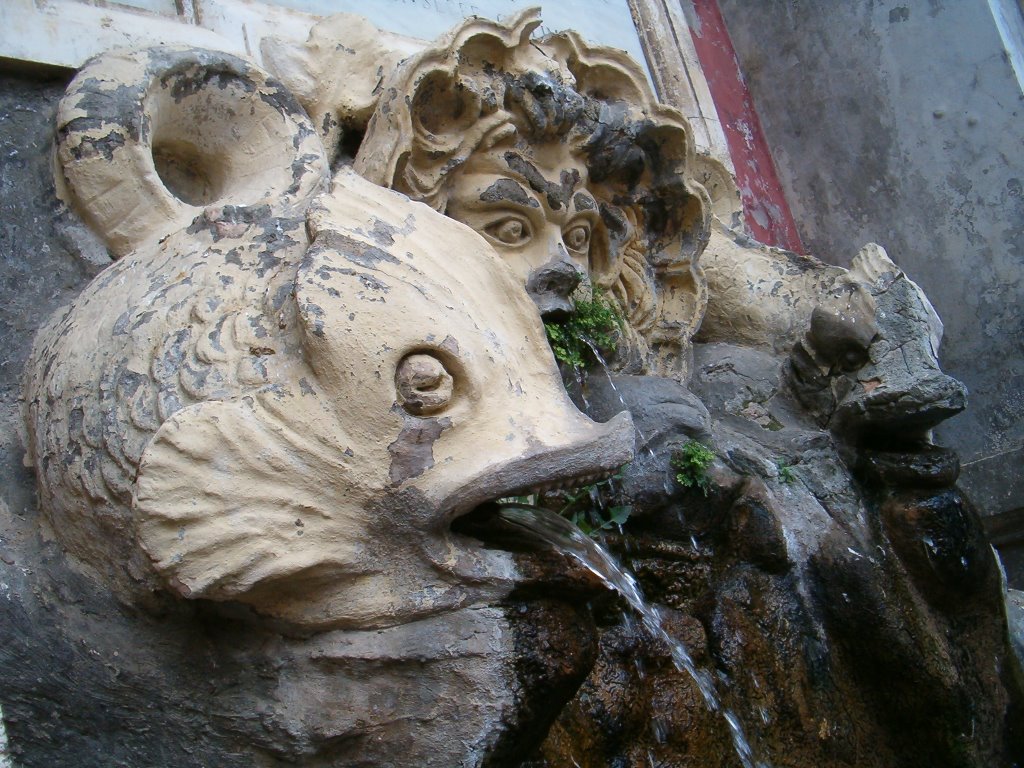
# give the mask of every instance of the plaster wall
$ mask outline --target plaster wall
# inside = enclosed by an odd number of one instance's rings
[[[178,6],[155,0],[133,0],[97,6],[87,0],[49,0],[44,5],[28,0],[5,0],[0,5],[0,58],[30,61],[75,69],[90,57],[113,47],[161,44],[185,44],[226,51],[261,61],[260,42],[267,36],[304,41],[312,24],[323,16],[349,12],[366,17],[380,29],[424,40],[434,40],[472,14],[493,19],[505,18],[528,7],[540,5],[536,0],[329,0],[183,0]],[[625,50],[639,63],[645,60],[627,0],[566,0],[545,5],[540,35],[574,28],[589,41]]]
[[[988,516],[1004,515],[1024,505],[1024,486],[1020,478],[1024,438],[1024,320],[1021,310],[1024,276],[1024,95],[989,4],[983,0],[918,0],[823,3],[810,0],[719,1],[806,250],[829,262],[846,266],[862,244],[875,240],[924,288],[945,323],[942,368],[965,383],[971,393],[967,411],[941,426],[937,439],[960,450],[964,466],[962,481]]]
[[[590,41],[626,50],[637,61],[643,62],[644,58],[626,0],[565,0],[555,3],[541,3],[536,0],[272,0],[272,4],[322,16],[340,12],[355,13],[364,16],[381,29],[432,41],[468,16],[476,15],[486,18],[502,18],[528,7],[542,5],[544,24],[540,30],[541,34],[573,28]]]

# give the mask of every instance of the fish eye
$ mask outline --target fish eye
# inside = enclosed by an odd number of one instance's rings
[[[428,353],[419,352],[408,355],[401,360],[396,370],[395,382],[400,402],[403,408],[412,415],[419,416],[431,415],[443,410],[451,403],[454,389],[454,380],[443,362],[437,357]]]
[[[484,231],[494,239],[503,244],[513,246],[522,245],[531,238],[531,233],[529,223],[520,217],[508,217],[486,227]]]
[[[565,232],[563,236],[563,240],[567,248],[573,251],[582,252],[588,250],[590,239],[590,226],[579,224],[572,227]]]

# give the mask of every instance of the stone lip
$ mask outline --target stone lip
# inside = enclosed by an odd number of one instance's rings
[[[629,413],[624,411],[604,423],[590,423],[589,428],[582,429],[577,437],[553,448],[537,444],[535,448],[518,459],[484,471],[449,495],[442,506],[448,509],[447,523],[466,514],[479,505],[500,498],[523,495],[576,481],[591,482],[615,470],[633,459],[634,453],[633,423]]]
[[[896,451],[863,449],[859,455],[856,471],[866,481],[892,487],[948,488],[953,486],[960,472],[959,457],[955,451],[937,446],[924,446],[917,450]]]
[[[840,404],[832,420],[835,427],[842,431],[847,427],[856,430],[884,431],[889,433],[924,432],[963,411],[967,402],[967,394],[965,386],[955,379],[940,373],[911,382],[906,389],[895,388],[850,398]]]
[[[541,584],[590,593],[600,589],[600,583],[573,559],[555,555],[498,518],[499,499],[533,494],[547,490],[581,486],[603,479],[634,458],[634,426],[630,413],[623,411],[604,423],[583,421],[573,440],[553,449],[540,447],[516,460],[486,471],[461,487],[444,502],[451,510],[445,517],[456,546],[466,549],[466,540],[480,542],[485,549],[516,552],[516,587]]]
[[[576,559],[556,550],[546,543],[499,517],[498,513],[504,505],[488,502],[453,522],[453,531],[458,535],[475,540],[486,549],[512,552],[516,564],[517,574],[514,592],[524,599],[554,598],[571,603],[578,598],[590,599],[607,589],[603,582]]]

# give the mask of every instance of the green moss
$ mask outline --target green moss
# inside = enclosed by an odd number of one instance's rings
[[[623,319],[617,307],[600,289],[594,287],[591,299],[574,298],[574,310],[565,320],[545,321],[545,328],[550,345],[558,361],[577,370],[587,367],[588,361],[593,361],[593,347],[603,352],[614,350],[623,325]]]
[[[671,459],[671,466],[676,472],[675,479],[682,486],[688,488],[698,487],[706,496],[709,490],[709,479],[707,475],[707,469],[716,458],[714,452],[698,441],[691,440],[674,453]]]

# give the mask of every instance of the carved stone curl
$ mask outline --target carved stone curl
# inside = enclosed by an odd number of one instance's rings
[[[527,10],[505,24],[472,17],[435,45],[408,58],[380,83],[379,99],[354,159],[354,170],[371,181],[397,190],[475,228],[500,252],[520,277],[544,315],[569,312],[577,285],[591,282],[613,296],[628,323],[619,367],[685,377],[690,339],[699,326],[708,297],[699,262],[710,224],[710,202],[704,189],[693,180],[694,151],[690,126],[677,111],[657,102],[640,67],[621,51],[586,44],[572,31],[530,40],[540,22],[537,10]],[[315,29],[307,49],[319,38]],[[321,109],[314,98],[308,107]]]

